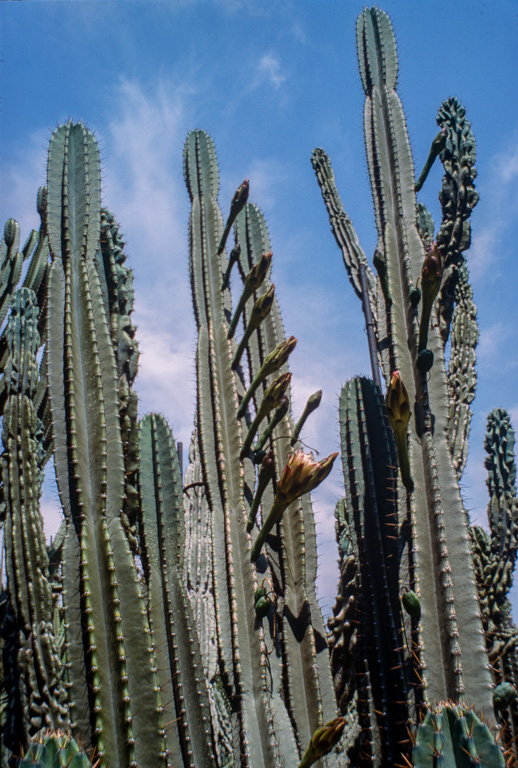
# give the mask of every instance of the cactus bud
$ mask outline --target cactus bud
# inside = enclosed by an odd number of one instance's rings
[[[4,228],[4,237],[5,243],[9,249],[13,246],[17,237],[19,233],[20,229],[18,222],[15,219],[11,218],[6,221]]]
[[[237,189],[231,202],[230,211],[218,248],[217,253],[218,255],[223,252],[230,230],[234,222],[238,215],[245,206],[248,199],[249,191],[249,180],[247,177]]]
[[[266,377],[271,375],[280,369],[285,363],[297,344],[297,339],[291,336],[275,348],[265,359],[260,369],[246,393],[238,409],[238,418],[242,418],[250,400],[259,386]]]
[[[253,461],[259,464],[262,460],[261,455],[263,446],[270,437],[276,427],[288,413],[289,407],[289,400],[287,396],[283,396],[281,403],[274,413],[267,427],[256,444],[253,448],[255,456]]]
[[[252,530],[256,519],[257,513],[262,496],[269,482],[273,479],[275,472],[275,464],[273,451],[270,452],[264,456],[259,470],[258,483],[255,495],[251,505],[246,529],[249,534]]]
[[[222,290],[228,288],[230,277],[231,271],[234,265],[234,264],[238,262],[241,251],[241,247],[238,242],[231,251],[230,254],[228,264],[223,280],[222,286]]]
[[[496,709],[500,709],[508,706],[513,701],[516,699],[516,691],[513,685],[508,682],[503,682],[496,686],[493,692],[493,703]]]
[[[235,370],[238,366],[245,348],[252,334],[260,325],[268,315],[273,305],[275,293],[275,285],[271,284],[268,290],[256,300],[251,312],[249,321],[232,362],[232,368]]]
[[[259,259],[246,276],[243,291],[231,322],[228,333],[228,339],[233,336],[240,316],[248,300],[261,285],[266,277],[272,258],[272,252],[267,252]]]
[[[401,601],[404,609],[409,616],[416,621],[419,621],[421,614],[421,606],[419,598],[413,590],[406,590],[401,596]]]
[[[298,437],[307,419],[311,413],[319,407],[322,397],[322,390],[319,390],[312,394],[308,399],[303,412],[294,429],[293,435],[290,442],[293,447],[298,439]]]
[[[249,451],[258,429],[260,423],[273,409],[278,407],[281,403],[291,380],[291,372],[286,372],[274,380],[267,389],[257,413],[248,431],[247,435],[240,453],[240,458],[242,461]]]
[[[267,616],[270,610],[271,602],[267,595],[266,590],[262,585],[255,590],[254,597],[254,609],[257,617],[261,619]]]
[[[418,370],[423,373],[427,372],[432,368],[434,360],[434,355],[432,350],[425,348],[420,351],[417,356],[416,361],[416,365]]]
[[[340,739],[346,724],[346,720],[342,717],[338,717],[316,730],[313,735],[298,768],[308,768],[323,757],[330,752]]]
[[[409,299],[411,306],[415,308],[418,306],[421,299],[421,290],[416,286],[411,286],[409,293]]]

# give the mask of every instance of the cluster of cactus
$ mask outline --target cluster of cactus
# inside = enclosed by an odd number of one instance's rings
[[[316,535],[309,493],[329,475],[337,453],[318,461],[302,450],[301,429],[323,394],[316,391],[295,423],[291,410],[288,359],[297,342],[285,335],[270,270],[274,261],[264,216],[249,200],[249,180],[238,187],[225,222],[218,204],[219,176],[213,140],[199,129],[187,135],[183,169],[191,206],[189,227],[190,273],[198,339],[196,353],[197,407],[185,478],[172,432],[162,415],[151,413],[140,419],[134,383],[138,362],[132,279],[117,222],[101,205],[99,152],[92,134],[81,124],[68,123],[55,130],[50,143],[46,186],[37,193],[41,226],[19,251],[19,226],[9,219],[0,248],[0,322],[0,399],[3,453],[0,457],[0,485],[6,579],[1,597],[3,766],[88,764],[69,732],[105,766],[272,767],[422,764],[503,765],[502,751],[478,715],[494,712],[510,746],[514,735],[516,640],[507,600],[516,554],[516,500],[513,433],[503,411],[493,414],[487,441],[491,537],[470,525],[459,493],[475,386],[476,313],[463,254],[470,242],[469,214],[476,203],[473,138],[463,108],[452,98],[439,109],[439,132],[417,185],[397,85],[397,55],[389,17],[376,8],[362,12],[357,29],[360,70],[365,92],[366,147],[379,237],[371,268],[341,203],[327,154],[315,149],[313,164],[353,288],[363,303],[373,376],[355,378],[343,385],[339,409],[345,494],[336,507],[341,583],[327,634],[316,596]],[[44,468],[52,455],[64,520],[50,548],[46,545],[39,505]],[[444,218],[435,237],[433,220],[415,197],[437,155],[446,170],[440,199]],[[241,293],[234,311],[231,294]]]

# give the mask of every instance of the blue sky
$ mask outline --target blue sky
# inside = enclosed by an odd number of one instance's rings
[[[273,274],[288,334],[300,339],[292,360],[295,415],[311,392],[323,387],[324,401],[305,431],[305,441],[325,456],[338,448],[337,400],[341,384],[354,374],[370,372],[361,308],[350,286],[332,236],[309,158],[314,146],[323,146],[331,157],[342,198],[367,254],[372,254],[376,240],[362,134],[363,95],[356,61],[355,22],[364,4],[350,0],[118,0],[0,2],[0,174],[0,210],[2,221],[11,216],[20,220],[23,240],[37,223],[35,192],[44,179],[46,147],[53,127],[69,118],[84,120],[97,135],[103,155],[103,200],[120,221],[135,279],[141,360],[138,386],[142,411],[159,410],[167,415],[177,438],[188,447],[194,412],[194,327],[188,282],[187,255],[188,200],[182,177],[182,148],[188,130],[198,127],[209,131],[217,146],[221,176],[221,205],[225,214],[236,186],[249,176],[251,197],[267,215],[273,250]],[[518,102],[515,83],[518,48],[518,0],[447,0],[388,0],[380,5],[392,17],[399,48],[399,92],[405,108],[416,167],[420,170],[437,129],[435,119],[440,102],[454,94],[465,106],[476,138],[479,202],[472,219],[473,239],[468,261],[479,312],[478,382],[468,464],[461,487],[473,521],[484,521],[487,503],[483,443],[487,413],[497,405],[509,409],[518,428],[517,256],[518,226]],[[321,561],[319,587],[324,612],[331,610],[336,584],[333,508],[344,487],[338,470],[314,496]],[[420,196],[440,221],[437,197],[442,171],[435,167]],[[49,484],[43,500],[50,521],[56,521],[57,497]]]

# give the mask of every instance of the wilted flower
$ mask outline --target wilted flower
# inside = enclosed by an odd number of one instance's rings
[[[392,375],[386,395],[386,405],[390,423],[394,432],[404,431],[405,435],[411,415],[410,406],[407,390],[401,378],[399,371],[394,371]]]
[[[315,731],[312,737],[298,768],[308,768],[324,756],[330,752],[340,739],[346,724],[346,720],[341,717],[337,717]]]
[[[399,371],[394,371],[392,375],[386,396],[386,404],[389,421],[393,431],[395,439],[402,482],[410,493],[414,490],[414,482],[411,475],[407,441],[407,430],[411,414],[410,405],[408,394],[400,376]]]

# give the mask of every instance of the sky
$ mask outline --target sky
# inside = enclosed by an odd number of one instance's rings
[[[300,340],[291,358],[294,416],[301,412],[308,394],[323,388],[323,402],[304,430],[304,441],[322,457],[340,448],[337,409],[339,389],[349,377],[370,372],[361,308],[347,279],[310,162],[312,148],[321,146],[330,154],[342,200],[367,255],[373,255],[376,238],[362,132],[363,95],[356,58],[355,22],[364,5],[352,0],[122,0],[8,0],[0,3],[0,223],[13,216],[22,224],[22,242],[39,223],[35,207],[36,189],[45,182],[46,151],[53,127],[69,119],[85,121],[99,141],[103,166],[103,203],[115,214],[123,231],[129,263],[135,273],[135,312],[141,356],[137,384],[142,414],[155,409],[165,414],[187,453],[193,421],[195,398],[194,355],[196,340],[189,285],[187,231],[189,204],[182,173],[183,144],[188,131],[200,127],[211,135],[217,147],[221,178],[220,203],[225,217],[234,191],[245,177],[250,177],[250,199],[261,207],[268,223],[274,253],[272,275],[288,335]],[[488,498],[485,482],[483,442],[488,411],[499,406],[509,410],[518,428],[517,256],[518,228],[518,103],[515,84],[518,55],[518,0],[427,0],[387,0],[379,5],[392,16],[400,60],[398,91],[404,105],[416,169],[421,170],[437,128],[435,120],[441,101],[455,95],[465,107],[476,139],[479,201],[472,218],[472,243],[468,260],[479,320],[478,380],[467,467],[462,480],[463,496],[473,522],[485,523]],[[333,510],[344,486],[338,468],[313,496],[320,558],[318,592],[325,616],[330,613],[336,592],[337,574]],[[420,196],[439,222],[440,165],[434,168]],[[49,470],[43,500],[49,536],[59,521],[57,494]],[[513,591],[513,607],[518,617],[518,589]]]

